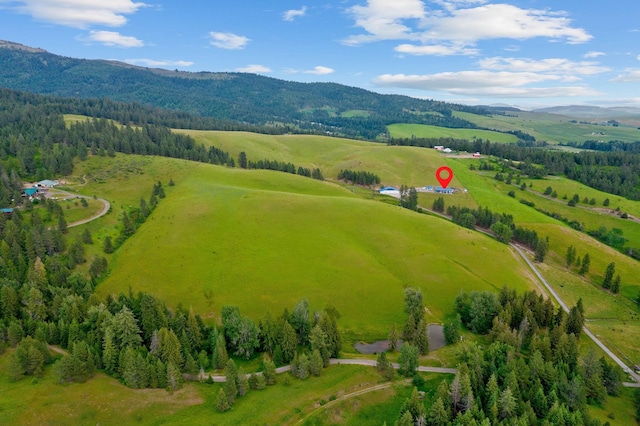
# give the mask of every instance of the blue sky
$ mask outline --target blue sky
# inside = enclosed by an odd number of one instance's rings
[[[640,3],[636,0],[618,0],[614,2],[531,0],[341,0],[313,1],[265,0],[210,1],[172,0],[0,0],[0,38],[40,48],[65,56],[95,59],[114,59],[144,66],[195,71],[231,71],[252,72],[285,80],[335,82],[383,93],[394,93],[453,102],[476,104],[507,104],[525,107],[575,104],[640,106]]]

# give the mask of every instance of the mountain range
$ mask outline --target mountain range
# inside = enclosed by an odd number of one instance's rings
[[[451,111],[463,111],[484,114],[489,113],[486,109],[398,95],[385,95],[334,83],[303,83],[287,81],[246,73],[189,72],[140,67],[116,61],[79,59],[60,56],[38,49],[7,41],[0,41],[0,87],[66,97],[95,98],[108,98],[119,101],[134,102],[170,110],[177,110],[203,116],[255,124],[293,125],[303,130],[314,130],[370,139],[375,139],[386,132],[386,125],[394,123],[410,123],[433,124],[448,127],[476,128],[473,123],[454,117]]]

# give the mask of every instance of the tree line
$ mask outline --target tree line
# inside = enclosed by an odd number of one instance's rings
[[[624,372],[616,365],[597,355],[593,348],[580,357],[578,345],[584,320],[584,308],[580,299],[567,315],[560,307],[556,310],[550,300],[532,291],[521,294],[505,287],[498,295],[488,292],[460,293],[455,302],[457,319],[473,332],[487,335],[489,344],[481,346],[472,340],[461,343],[456,354],[459,369],[452,382],[443,380],[428,404],[421,400],[416,387],[400,409],[397,425],[500,424],[600,425],[589,413],[588,405],[601,405],[607,397],[621,394]]]
[[[376,174],[371,172],[365,171],[361,171],[346,169],[342,169],[338,174],[338,179],[353,184],[366,186],[379,185],[380,183],[380,177]]]

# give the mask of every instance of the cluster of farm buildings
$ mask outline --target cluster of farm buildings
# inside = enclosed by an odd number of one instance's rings
[[[60,182],[53,180],[43,180],[32,184],[26,185],[21,194],[22,198],[27,198],[31,201],[42,196],[48,189],[57,186]],[[11,215],[14,209],[9,207],[0,208],[0,213]]]

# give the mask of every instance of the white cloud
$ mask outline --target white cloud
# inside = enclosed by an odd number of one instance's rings
[[[244,36],[240,36],[232,33],[214,32],[209,33],[211,39],[210,43],[215,46],[220,48],[234,50],[243,49],[250,40],[250,39]]]
[[[550,72],[554,74],[569,75],[573,74],[584,75],[592,75],[610,71],[610,68],[599,66],[597,62],[588,61],[574,62],[567,59],[559,58],[552,58],[537,60],[518,58],[491,57],[483,59],[478,62],[481,68],[489,70],[499,71],[528,72],[545,73]]]
[[[343,43],[350,45],[355,45],[367,42],[385,40],[414,39],[417,37],[411,35],[412,29],[403,23],[406,20],[413,19],[422,20],[425,16],[424,3],[419,0],[368,0],[366,6],[357,5],[350,8],[349,12],[356,21],[356,26],[361,27],[368,33],[349,37]]]
[[[330,74],[335,72],[335,70],[331,68],[323,66],[317,66],[310,70],[303,71],[303,73],[310,74],[321,75],[325,75]]]
[[[147,4],[127,0],[110,0],[106,1],[96,0],[22,0],[10,3],[18,4],[13,8],[20,13],[29,15],[36,19],[62,25],[80,28],[85,28],[95,25],[101,25],[115,27],[124,25],[128,20],[125,16],[136,12]]]
[[[439,56],[462,55],[475,55],[480,52],[476,49],[459,46],[435,45],[422,45],[402,44],[397,46],[394,50],[400,53],[405,53],[413,55],[432,55]]]
[[[107,31],[90,31],[88,35],[88,40],[98,42],[103,44],[107,46],[113,46],[126,48],[135,47],[141,47],[145,45],[143,41],[131,36],[124,36],[117,32]]]
[[[584,58],[590,59],[591,58],[596,58],[602,56],[606,56],[606,53],[597,51],[590,51],[584,55]]]
[[[583,43],[593,38],[584,29],[575,27],[565,13],[534,9],[524,9],[508,4],[488,4],[483,0],[432,0],[427,8],[425,0],[367,0],[367,4],[354,6],[347,10],[355,21],[356,26],[364,29],[364,33],[351,36],[342,41],[348,45],[356,45],[364,43],[385,40],[408,40],[421,42],[425,46],[415,46],[406,53],[443,55],[442,51],[463,52],[465,47],[473,46],[481,40],[498,39],[508,39],[523,40],[540,37],[556,40],[563,39],[570,43]],[[397,48],[407,49],[407,45],[403,44]],[[476,49],[471,49],[472,54],[476,53]]]
[[[388,74],[377,77],[373,82],[378,86],[448,92],[453,94],[467,96],[524,97],[556,97],[594,95],[599,93],[586,87],[578,86],[530,87],[528,85],[539,83],[566,81],[564,77],[555,75],[541,74],[529,72],[519,72],[465,71],[459,72],[446,72],[428,75],[408,75],[400,74],[392,75]]]
[[[295,9],[287,10],[287,11],[283,13],[283,20],[291,22],[295,20],[295,18],[303,16],[305,16],[307,9],[306,5],[305,7],[304,5],[301,9]]]
[[[615,82],[621,82],[625,83],[630,82],[640,82],[640,69],[629,69],[631,68],[623,70],[626,72],[623,74],[621,74],[614,78],[608,81]]]
[[[484,39],[504,38],[522,40],[538,37],[544,37],[554,39],[565,39],[570,43],[584,43],[592,38],[584,29],[571,27],[571,22],[563,12],[552,12],[545,10],[523,9],[507,4],[488,4],[479,7],[455,10],[447,17],[430,17],[427,21],[430,31],[426,36],[440,39],[466,41],[471,43]]]
[[[262,65],[256,64],[251,64],[244,67],[236,68],[237,73],[238,72],[249,73],[270,73],[272,70],[269,68]]]
[[[184,61],[180,60],[176,61],[168,60],[156,60],[144,58],[138,58],[136,59],[126,59],[122,62],[124,62],[136,65],[140,65],[148,67],[188,67],[193,65],[194,63],[190,61]]]

